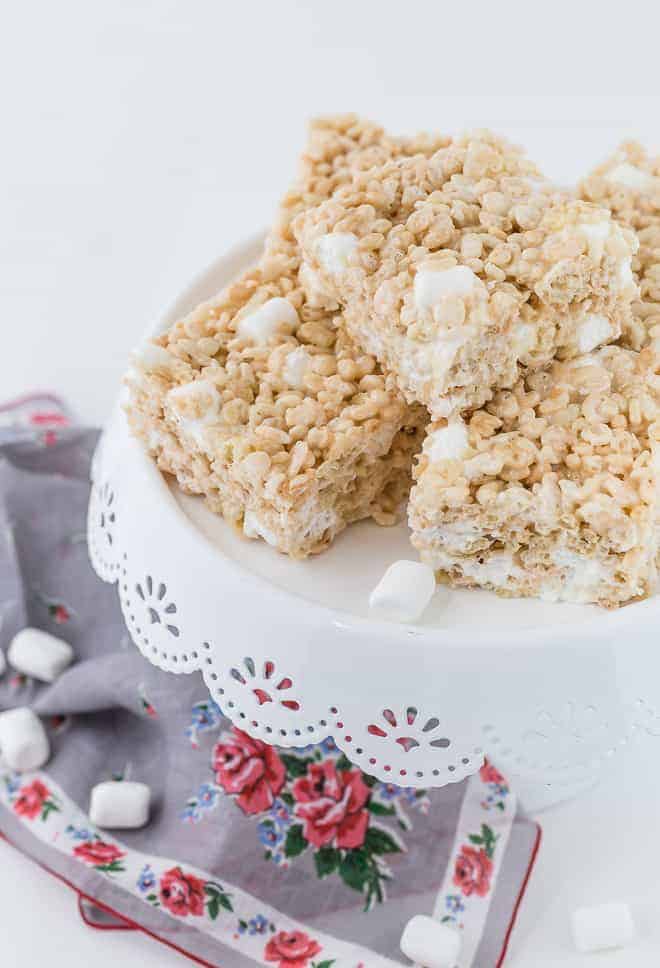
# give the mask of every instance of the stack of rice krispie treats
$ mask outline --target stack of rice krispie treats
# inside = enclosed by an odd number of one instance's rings
[[[303,252],[306,283],[342,305],[348,333],[392,372],[407,400],[423,402],[434,416],[445,416],[484,404],[496,389],[514,384],[521,364],[535,370],[557,357],[569,358],[620,336],[635,290],[630,261],[637,244],[633,234],[613,220],[609,212],[554,191],[518,149],[487,133],[455,139],[432,156],[398,160],[359,175],[325,202],[299,217],[293,225]]]
[[[184,491],[205,496],[209,506],[251,538],[260,537],[284,553],[298,558],[321,551],[348,523],[370,516],[382,524],[393,524],[410,488],[413,455],[419,450],[428,416],[422,405],[409,404],[373,356],[354,344],[343,325],[336,305],[303,288],[304,271],[291,227],[293,218],[324,199],[359,172],[400,156],[430,155],[449,141],[446,137],[391,138],[378,126],[349,116],[314,121],[295,184],[282,201],[259,264],[136,353],[127,380],[131,396],[127,409],[131,426],[163,471],[175,476]]]
[[[614,200],[594,177],[577,196],[553,189],[518,151],[488,133],[455,139],[431,157],[393,161],[360,176],[294,222],[309,279],[343,308],[346,330],[393,374],[407,401],[423,401],[433,417],[418,463],[408,509],[413,545],[441,579],[458,585],[486,587],[504,595],[599,603],[611,608],[648,594],[655,582],[658,556],[659,346],[653,335],[653,270],[643,276],[655,243],[651,177],[642,178],[646,195]],[[652,177],[655,168],[638,163]]]
[[[521,151],[486,131],[458,137],[392,138],[375,125],[350,116],[313,123],[297,182],[283,200],[259,265],[136,355],[128,418],[160,465],[250,537],[262,537],[281,551],[297,557],[321,551],[349,522],[368,517],[390,524],[407,498],[412,543],[441,580],[505,594],[618,606],[648,594],[656,581],[660,528],[660,298],[660,220],[660,167],[635,146],[626,145],[573,193],[556,189]]]

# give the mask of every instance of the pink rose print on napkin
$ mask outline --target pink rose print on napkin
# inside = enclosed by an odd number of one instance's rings
[[[264,950],[264,959],[269,962],[277,962],[280,968],[306,968],[311,958],[321,952],[321,946],[302,931],[282,931],[269,940]]]
[[[119,861],[127,854],[115,845],[107,843],[100,840],[91,840],[76,846],[73,850],[73,855],[84,862],[103,872],[112,873],[124,870]]]
[[[251,737],[234,727],[215,748],[213,766],[216,776],[216,780],[226,793],[238,795],[236,801],[246,815],[258,814],[270,809],[276,796],[284,786],[286,779],[286,770],[275,749]]]
[[[485,783],[491,783],[502,784],[506,783],[504,776],[487,760],[486,760],[480,770],[479,773],[481,780]]]
[[[33,820],[42,815],[42,811],[50,796],[50,791],[46,785],[41,781],[37,779],[30,784],[21,788],[13,805],[13,809],[16,814],[30,820]]]
[[[203,916],[205,909],[205,882],[194,875],[186,873],[178,866],[165,872],[161,877],[159,889],[160,902],[172,914],[179,917],[194,916]]]
[[[304,821],[304,838],[317,848],[334,843],[338,848],[349,849],[360,847],[364,842],[370,818],[365,807],[370,793],[358,769],[338,771],[332,759],[321,763],[309,764],[306,775],[295,781],[292,790],[296,803],[294,810],[295,816]]]
[[[473,893],[482,898],[487,895],[491,886],[491,878],[493,870],[493,863],[485,849],[464,845],[456,861],[453,883],[462,890],[463,895],[470,897]]]
[[[425,792],[383,784],[353,765],[331,740],[290,750],[277,750],[233,727],[221,734],[211,753],[212,782],[204,782],[190,798],[180,816],[186,822],[200,823],[223,801],[222,793],[230,794],[243,813],[257,819],[257,834],[266,858],[285,870],[306,852],[311,853],[314,870],[318,878],[338,877],[347,888],[363,894],[366,909],[385,900],[387,883],[395,877],[389,861],[406,849],[398,831],[413,828],[405,808],[427,812],[428,800]],[[196,741],[198,732],[222,727],[222,713],[216,705],[204,702],[193,706],[193,725],[185,732]]]

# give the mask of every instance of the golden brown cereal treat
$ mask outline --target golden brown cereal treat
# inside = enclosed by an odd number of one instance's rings
[[[413,542],[424,561],[454,585],[487,587],[505,596],[531,596],[615,607],[648,595],[656,580],[659,541],[660,431],[660,341],[655,340],[640,353],[613,346],[530,373],[511,390],[498,392],[490,403],[465,420],[437,421],[428,434],[415,473],[416,481],[408,508]]]
[[[280,550],[297,558],[320,551],[350,522],[370,516],[384,524],[393,523],[410,487],[412,458],[419,450],[427,415],[421,406],[409,406],[372,357],[353,347],[336,315],[304,297],[298,274],[300,258],[290,231],[290,218],[307,204],[316,203],[359,169],[409,150],[418,151],[425,142],[390,139],[378,127],[351,117],[315,122],[296,187],[287,194],[259,265],[210,301],[205,303],[140,352],[128,380],[130,389],[129,418],[133,430],[145,443],[162,470],[174,474],[183,490],[205,496],[210,507],[236,525],[247,537],[261,537]],[[431,153],[443,139],[429,140],[427,150]]]
[[[582,198],[608,208],[619,221],[636,231],[639,242],[639,249],[633,261],[633,270],[640,287],[640,299],[633,303],[634,322],[625,326],[621,342],[638,350],[660,331],[660,156],[650,157],[642,146],[633,142],[624,142],[611,158],[597,168],[580,184],[579,191]]]
[[[529,368],[542,367],[555,357],[572,357],[617,338],[636,291],[631,272],[631,258],[637,243],[633,234],[613,221],[608,211],[562,195],[550,186],[518,149],[486,132],[458,138],[432,155],[396,160],[354,178],[353,183],[337,190],[331,199],[297,216],[293,228],[303,250],[304,268],[301,277],[308,290],[343,307],[346,324],[355,341],[393,373],[407,399],[425,403],[436,417],[483,404],[497,387],[511,386],[519,376],[519,363]]]
[[[370,516],[391,524],[409,489],[412,458],[421,445],[421,430],[427,417],[421,408],[411,408],[387,382],[373,358],[354,350],[332,318],[308,307],[288,276],[266,283],[259,268],[212,301],[199,307],[135,361],[139,374],[130,378],[131,394],[129,417],[134,430],[146,443],[162,469],[175,475],[185,491],[204,494],[211,508],[242,528],[247,537],[260,537],[294,557],[321,551],[349,522]]]
[[[429,155],[450,143],[450,139],[445,136],[422,133],[412,137],[394,137],[386,133],[382,127],[351,114],[316,118],[310,123],[308,142],[300,159],[298,175],[295,183],[281,201],[275,221],[266,244],[266,250],[269,255],[289,256],[290,267],[297,268],[300,262],[300,252],[290,225],[295,216],[329,198],[337,188],[350,182],[354,175],[382,165],[393,158],[413,156],[418,154]]]

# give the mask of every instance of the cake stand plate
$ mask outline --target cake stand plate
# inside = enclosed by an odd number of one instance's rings
[[[238,728],[265,742],[298,748],[331,736],[352,762],[383,780],[414,787],[443,786],[479,770],[485,755],[525,784],[550,789],[555,800],[595,782],[606,762],[636,736],[660,736],[659,596],[611,613],[596,607],[501,599],[485,591],[452,590],[448,606],[431,605],[418,625],[398,625],[375,621],[368,615],[368,594],[392,560],[415,557],[405,524],[385,529],[367,521],[348,528],[323,555],[304,561],[291,561],[260,541],[248,541],[206,508],[201,498],[188,497],[163,476],[130,433],[120,400],[101,438],[93,464],[88,536],[91,559],[100,578],[116,584],[129,634],[146,659],[173,674],[200,670],[211,696]],[[259,255],[261,239],[254,239],[217,260],[177,300],[149,332],[154,335],[223,286]]]

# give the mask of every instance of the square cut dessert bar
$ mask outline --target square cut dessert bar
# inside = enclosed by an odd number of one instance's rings
[[[456,585],[485,587],[506,596],[529,596],[615,607],[648,595],[657,578],[659,538],[660,454],[660,341],[654,339],[641,353],[613,345],[568,361],[556,361],[544,370],[530,372],[510,390],[499,391],[486,407],[461,420],[438,421],[431,427],[418,463],[408,510],[413,543],[423,559],[443,578]]]
[[[571,358],[617,338],[636,292],[630,263],[637,244],[634,234],[613,220],[609,211],[557,192],[518,149],[486,132],[459,137],[432,155],[391,160],[376,170],[358,173],[350,184],[337,189],[332,198],[298,216],[293,224],[304,258],[303,284],[343,308],[345,322],[354,341],[394,374],[407,400],[423,402],[435,417],[483,405],[497,388],[514,385],[521,364],[530,369],[543,367],[556,356]]]
[[[633,303],[633,321],[628,320],[622,335],[622,343],[638,350],[660,333],[660,156],[650,157],[642,146],[634,142],[624,142],[606,162],[596,168],[580,185],[579,192],[583,199],[608,208],[616,219],[636,232],[640,247],[633,261],[633,271],[640,288],[639,299]]]
[[[300,257],[289,223],[306,205],[316,203],[358,170],[404,152],[434,151],[446,138],[393,139],[374,126],[350,116],[315,123],[295,187],[285,196],[259,265],[137,352],[128,380],[130,395],[127,411],[131,427],[164,471],[174,475],[185,492],[204,495],[212,510],[223,515],[249,537],[260,537],[295,558],[321,551],[349,522],[370,516],[384,524],[393,523],[410,487],[413,455],[418,452],[427,415],[422,407],[409,405],[372,356],[355,347],[343,326],[338,326],[336,309],[326,310],[320,302],[306,299],[299,280]]]

